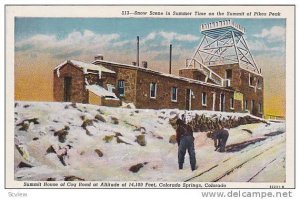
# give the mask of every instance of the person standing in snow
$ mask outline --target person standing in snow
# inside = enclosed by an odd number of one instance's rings
[[[219,152],[225,152],[226,143],[228,139],[229,135],[228,131],[221,125],[219,125],[219,129],[216,130],[212,132],[207,133],[207,137],[213,139],[214,141],[215,150],[216,152],[219,148]]]
[[[187,150],[188,150],[190,161],[191,169],[192,171],[196,169],[196,162],[194,144],[194,140],[192,128],[188,125],[185,124],[181,119],[177,119],[176,123],[177,125],[176,134],[176,138],[178,145],[178,159],[179,169],[183,169],[183,165],[185,157],[186,151]]]

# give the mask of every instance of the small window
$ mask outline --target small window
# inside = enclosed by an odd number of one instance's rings
[[[262,104],[260,103],[259,102],[258,107],[259,113],[262,113]]]
[[[172,87],[171,92],[171,101],[176,102],[177,102],[177,88],[176,87]]]
[[[248,100],[245,100],[245,111],[249,110],[248,109]]]
[[[232,96],[230,99],[230,108],[233,109],[234,109],[234,98]]]
[[[207,105],[207,93],[206,92],[202,92],[202,105],[205,106]]]
[[[227,69],[226,72],[226,79],[232,79],[232,69]]]
[[[157,90],[157,84],[155,83],[150,83],[150,98],[156,98]]]
[[[249,75],[249,84],[250,86],[254,86],[254,77],[250,75],[252,74],[249,74]]]
[[[261,79],[258,79],[257,82],[257,87],[258,89],[262,89],[262,83]]]
[[[251,100],[251,107],[252,113],[254,111],[255,107],[255,100]]]
[[[119,80],[118,83],[118,90],[119,96],[125,96],[125,81],[123,80]]]

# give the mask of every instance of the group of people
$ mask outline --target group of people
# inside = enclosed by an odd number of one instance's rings
[[[176,123],[177,127],[176,132],[176,140],[178,144],[178,159],[179,169],[183,169],[183,165],[185,157],[186,151],[188,151],[189,156],[190,160],[191,170],[193,171],[197,169],[196,166],[196,160],[194,144],[194,140],[193,131],[191,127],[184,122],[184,118],[180,119],[177,119]],[[218,129],[207,133],[207,137],[213,139],[214,141],[215,151],[224,152],[225,152],[225,148],[227,140],[229,136],[229,134],[227,130],[220,124]]]

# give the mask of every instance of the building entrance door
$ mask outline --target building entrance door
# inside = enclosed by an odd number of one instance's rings
[[[186,89],[186,105],[185,109],[187,110],[191,110],[191,89]]]
[[[225,95],[224,94],[220,94],[220,111],[223,112],[225,111]]]
[[[71,93],[72,81],[72,77],[64,77],[64,101],[67,102],[71,101]]]

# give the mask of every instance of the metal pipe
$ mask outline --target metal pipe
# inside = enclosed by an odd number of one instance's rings
[[[139,65],[139,36],[137,36],[137,58],[136,63],[138,67]]]
[[[170,51],[169,64],[169,74],[171,74],[171,70],[172,60],[172,44],[170,44]]]

